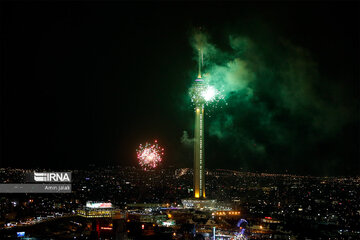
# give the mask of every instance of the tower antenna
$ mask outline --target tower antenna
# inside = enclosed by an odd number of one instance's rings
[[[203,51],[201,49],[201,63],[203,67]]]
[[[199,50],[199,54],[198,65],[198,78],[202,78],[201,72],[201,68],[203,61],[202,50],[201,48],[197,49]]]

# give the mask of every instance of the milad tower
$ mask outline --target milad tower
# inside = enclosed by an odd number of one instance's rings
[[[194,142],[194,197],[189,199],[182,199],[182,202],[185,208],[193,208],[201,210],[208,209],[208,210],[215,209],[216,201],[215,199],[206,199],[205,190],[205,170],[204,147],[204,121],[205,113],[204,108],[207,103],[212,101],[216,95],[216,91],[213,87],[209,86],[205,79],[203,79],[201,71],[203,59],[202,49],[198,49],[199,50],[198,69],[198,76],[195,80],[190,90],[190,94],[195,107],[195,119]]]
[[[202,96],[198,96],[195,100],[195,120],[194,143],[194,198],[205,198],[205,177],[204,170],[205,172],[204,163],[205,165],[204,156],[204,107],[205,101]],[[204,85],[204,81],[201,74],[202,58],[202,51],[203,50],[199,49],[198,72],[198,76],[195,80],[194,88],[195,92],[200,93],[203,91]]]

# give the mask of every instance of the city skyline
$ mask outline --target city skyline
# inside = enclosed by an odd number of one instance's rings
[[[1,4],[2,61],[1,74],[1,154],[0,167],[73,169],[85,167],[89,164],[133,166],[137,164],[135,150],[140,143],[158,139],[165,148],[164,166],[193,167],[193,114],[188,90],[197,74],[197,50],[194,46],[195,30],[198,26],[203,27],[207,53],[204,54],[204,67],[211,77],[219,76],[216,84],[224,86],[225,103],[219,103],[219,109],[211,109],[204,120],[207,124],[205,131],[206,167],[251,171],[323,176],[359,174],[359,50],[359,25],[356,13],[357,3],[292,3],[255,4],[246,3],[214,3],[204,6],[198,3],[157,4],[96,4],[86,3],[77,5],[38,3],[30,5],[6,2]],[[200,19],[196,12],[203,12]]]
[[[299,239],[312,238],[358,239],[360,232],[359,192],[357,188],[360,182],[360,177],[320,177],[298,176],[286,174],[275,174],[247,173],[221,169],[209,170],[207,174],[207,198],[218,200],[205,209],[194,211],[195,206],[187,205],[191,200],[187,198],[193,193],[193,168],[159,169],[148,171],[133,167],[112,167],[110,168],[95,168],[91,170],[77,170],[73,172],[72,192],[67,194],[7,193],[0,200],[0,237],[10,239],[19,232],[24,232],[29,237],[37,237],[47,239],[56,236],[65,239],[89,239],[91,235],[126,234],[128,238],[119,239],[160,239],[157,229],[166,226],[167,232],[183,240],[185,222],[193,222],[197,234],[207,235],[216,225],[216,235],[228,235],[229,239],[239,235],[239,219],[246,220],[246,239],[268,239],[273,238]],[[0,169],[0,182],[14,183],[24,178],[28,169]],[[74,222],[79,226],[88,226],[72,231],[65,231],[74,227]],[[162,239],[175,239],[172,235]],[[123,227],[118,229],[116,223]],[[184,239],[194,239],[190,236]],[[105,227],[101,229],[98,225]],[[50,224],[56,222],[60,224]]]

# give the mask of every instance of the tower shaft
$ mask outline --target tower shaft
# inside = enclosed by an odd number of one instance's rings
[[[205,172],[204,163],[205,163],[204,158],[204,104],[197,104],[195,111],[195,132],[194,137],[195,135],[194,144],[194,192],[195,198],[205,198],[205,177],[204,170]]]

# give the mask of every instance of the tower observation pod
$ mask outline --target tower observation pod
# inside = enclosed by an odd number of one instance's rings
[[[196,98],[195,105],[195,121],[194,144],[194,198],[205,198],[205,176],[204,172],[205,170],[204,166],[205,162],[204,157],[204,107],[205,101],[201,96]],[[202,55],[202,51],[203,50],[199,49],[199,58],[198,62],[199,66],[198,71],[198,77],[195,81],[194,90],[198,93],[202,92],[204,85],[204,81],[201,75]]]

